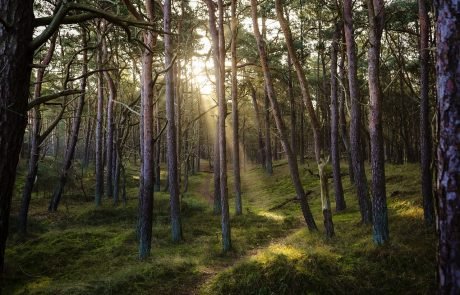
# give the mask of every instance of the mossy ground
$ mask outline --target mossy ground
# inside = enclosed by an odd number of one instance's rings
[[[65,197],[57,213],[48,213],[46,209],[50,194],[41,192],[34,193],[30,217],[29,235],[24,238],[16,234],[16,218],[20,193],[14,197],[11,231],[6,254],[6,275],[2,286],[3,294],[339,294],[429,294],[434,292],[435,276],[435,240],[434,229],[424,227],[419,188],[418,165],[387,166],[387,188],[391,241],[383,247],[377,247],[372,243],[370,227],[360,225],[356,197],[347,177],[343,178],[348,208],[345,212],[334,214],[336,237],[327,240],[323,235],[318,180],[309,174],[306,166],[301,166],[301,174],[305,187],[314,191],[309,198],[319,229],[319,233],[309,233],[302,221],[299,204],[291,202],[276,210],[268,210],[295,195],[285,162],[279,162],[272,177],[255,166],[243,172],[243,216],[234,216],[231,178],[229,183],[233,252],[221,254],[220,216],[213,216],[210,197],[212,192],[212,173],[202,172],[190,177],[190,190],[182,195],[182,205],[184,240],[181,244],[173,244],[170,238],[168,194],[161,192],[155,193],[152,256],[145,261],[139,261],[137,252],[136,227],[137,203],[137,184],[133,176],[138,174],[134,169],[129,169],[128,204],[114,207],[110,199],[105,199],[101,208],[95,208],[93,202],[77,187]],[[86,195],[91,196],[94,178],[88,174],[83,180]]]

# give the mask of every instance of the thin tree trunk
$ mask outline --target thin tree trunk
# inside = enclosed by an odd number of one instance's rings
[[[103,60],[103,56],[102,49],[98,49],[97,56],[97,68],[100,72],[98,74],[97,97],[97,107],[96,130],[95,139],[96,159],[95,163],[96,177],[95,202],[97,208],[101,205],[103,193],[104,180],[103,153],[103,110],[104,91],[102,66]]]
[[[257,43],[260,60],[264,76],[268,96],[270,100],[276,125],[279,133],[282,144],[288,160],[288,164],[291,176],[296,192],[297,196],[300,200],[302,212],[307,225],[310,231],[316,231],[317,227],[313,217],[308,203],[305,194],[300,178],[297,162],[292,152],[289,142],[289,137],[286,131],[286,128],[283,121],[273,85],[271,74],[269,69],[265,45],[265,41],[262,37],[259,30],[257,11],[257,0],[251,0],[251,11],[254,33]]]
[[[351,106],[350,137],[350,148],[355,180],[355,185],[357,193],[361,216],[361,222],[364,224],[372,224],[372,218],[371,205],[368,193],[368,186],[365,172],[363,155],[361,151],[363,141],[361,135],[361,104],[358,91],[357,70],[357,61],[354,37],[352,15],[352,0],[344,0],[344,27],[347,50],[348,66],[348,78]]]
[[[290,54],[299,82],[303,100],[309,116],[313,131],[315,151],[315,157],[320,177],[321,187],[321,195],[323,214],[326,231],[326,235],[331,238],[334,234],[331,209],[327,185],[327,178],[324,174],[324,167],[327,161],[321,159],[322,150],[321,148],[320,125],[317,116],[313,107],[312,100],[308,88],[308,84],[302,67],[298,59],[293,45],[293,41],[289,25],[284,16],[281,0],[275,0],[275,6],[278,20],[283,31],[286,41],[286,45]]]
[[[370,103],[369,108],[369,128],[371,148],[372,192],[373,230],[373,240],[378,245],[385,243],[389,238],[388,219],[386,199],[385,176],[383,140],[382,115],[382,96],[379,79],[379,74],[381,39],[384,23],[384,4],[383,0],[368,0],[369,24],[370,24],[369,33],[369,41],[370,45],[368,53],[368,66]]]
[[[425,2],[424,0],[418,0],[419,8],[420,36],[420,82],[421,86],[420,103],[420,148],[421,170],[421,180],[423,203],[425,225],[432,225],[434,221],[433,190],[431,165],[432,159],[432,145],[429,109],[429,25],[429,18]]]
[[[460,54],[460,42],[458,37],[460,33],[460,20],[458,16],[460,12],[459,1],[435,0],[437,7],[436,58],[438,109],[439,142],[437,152],[438,157],[437,172],[437,227],[439,240],[438,249],[438,294],[460,294],[460,289],[460,175],[460,82],[459,78],[460,68],[459,60]]]
[[[264,107],[265,113],[264,111],[265,118],[264,116],[265,122],[265,169],[268,174],[271,175],[273,174],[273,159],[271,134],[270,121],[270,100],[268,96],[267,84],[264,87]],[[266,37],[266,22],[265,11],[262,14],[262,37],[265,41]],[[267,58],[268,61],[268,55]]]
[[[254,109],[256,116],[258,136],[258,160],[260,164],[264,167],[265,165],[265,159],[266,157],[265,152],[263,135],[262,130],[262,122],[260,116],[259,106],[257,100],[257,94],[255,89],[252,84],[250,84],[250,88],[252,101]]]
[[[236,215],[240,215],[243,211],[242,207],[241,188],[240,163],[239,134],[238,95],[237,87],[238,89],[237,70],[237,39],[238,21],[236,13],[237,0],[231,0],[231,23],[232,39],[231,43],[232,63],[232,107],[232,118],[233,140],[233,158],[232,156],[233,164],[234,181],[235,191],[235,211]]]
[[[224,24],[224,7],[223,0],[217,0],[219,14],[218,23],[219,51],[214,54],[219,54],[219,62],[220,78],[218,87],[220,88],[219,93],[219,110],[218,123],[220,162],[220,180],[221,202],[222,210],[221,215],[223,252],[226,252],[232,249],[231,240],[231,234],[229,212],[227,178],[227,165],[226,142],[226,135],[225,122],[227,114],[227,102],[225,96],[225,47]]]
[[[83,111],[85,99],[86,81],[86,75],[88,71],[87,63],[88,65],[87,48],[87,41],[86,32],[83,28],[82,33],[82,46],[83,50],[82,52],[83,56],[82,65],[82,78],[80,86],[80,89],[82,92],[79,97],[77,108],[74,113],[74,118],[72,124],[71,134],[68,143],[62,169],[60,173],[58,183],[54,191],[52,199],[49,205],[48,210],[52,212],[57,211],[58,206],[62,195],[65,184],[67,180],[69,171],[71,167],[74,156],[76,145],[78,140],[78,136],[80,128],[81,118]]]
[[[346,209],[346,203],[344,197],[341,175],[340,166],[339,141],[339,117],[338,113],[337,80],[337,67],[338,41],[341,34],[341,24],[337,23],[332,42],[331,55],[331,109],[331,152],[334,187],[336,206],[336,211],[342,211]]]
[[[182,228],[180,212],[179,186],[177,142],[176,125],[174,101],[174,74],[172,70],[168,70],[165,76],[165,84],[166,114],[168,122],[167,129],[167,142],[168,164],[168,174],[170,199],[171,225],[172,242],[180,242],[182,239]],[[165,52],[165,68],[169,67],[173,61],[172,45],[172,39],[170,34],[164,34]],[[163,8],[164,22],[164,31],[168,33],[171,31],[171,0],[165,0]]]

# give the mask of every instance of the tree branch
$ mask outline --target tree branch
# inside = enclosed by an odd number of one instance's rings
[[[82,92],[81,90],[69,89],[60,92],[48,95],[41,96],[29,102],[27,109],[29,110],[33,108],[34,106],[56,99],[60,97],[65,96],[76,94],[81,94]]]

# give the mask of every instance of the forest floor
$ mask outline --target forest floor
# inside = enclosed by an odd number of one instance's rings
[[[306,189],[313,191],[309,199],[320,232],[310,234],[302,220],[299,204],[294,201],[274,210],[269,210],[295,196],[285,162],[275,163],[274,175],[268,176],[259,167],[248,167],[242,175],[244,213],[237,217],[234,212],[233,186],[231,176],[229,183],[233,252],[221,254],[220,217],[213,215],[212,194],[213,188],[212,173],[201,172],[190,177],[189,191],[182,194],[182,216],[184,239],[182,243],[174,244],[170,239],[168,194],[164,192],[155,192],[152,256],[145,261],[138,261],[136,231],[137,201],[137,172],[134,166],[128,169],[128,203],[116,206],[107,197],[100,208],[96,208],[91,198],[94,176],[88,173],[81,179],[75,179],[57,213],[48,213],[46,209],[52,189],[43,184],[33,196],[28,237],[22,237],[17,234],[16,217],[19,205],[22,174],[18,177],[17,193],[13,201],[11,227],[6,256],[6,275],[2,284],[2,294],[423,294],[433,294],[435,289],[435,229],[424,227],[419,184],[419,167],[415,165],[387,165],[387,190],[391,241],[383,247],[377,247],[372,243],[371,227],[359,225],[359,213],[355,194],[348,177],[344,177],[344,189],[348,207],[344,212],[333,214],[336,236],[331,239],[324,238],[318,180],[307,171],[313,164],[300,166],[303,183]],[[43,169],[38,179],[45,183],[52,183]]]

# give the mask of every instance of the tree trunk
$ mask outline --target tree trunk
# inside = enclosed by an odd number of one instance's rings
[[[381,36],[383,31],[384,21],[384,5],[383,0],[368,0],[369,24],[370,24],[369,33],[369,41],[370,45],[368,53],[368,66],[370,103],[369,108],[369,128],[371,148],[372,189],[373,233],[373,240],[378,245],[385,243],[389,238],[388,219],[386,199],[385,176],[382,119],[382,95],[379,80],[379,75]]]
[[[433,192],[432,179],[431,163],[432,161],[432,145],[429,110],[429,25],[429,18],[425,2],[424,0],[419,0],[420,43],[420,87],[421,91],[420,98],[420,148],[421,170],[421,180],[423,203],[425,225],[432,225],[434,222]]]
[[[21,207],[19,213],[19,230],[22,234],[26,234],[27,230],[27,223],[29,206],[34,185],[36,180],[38,169],[38,164],[40,153],[40,146],[43,140],[40,135],[41,128],[42,126],[40,105],[36,105],[32,111],[32,128],[31,141],[30,156],[28,166],[28,173],[25,182],[22,197]],[[35,99],[41,96],[42,83],[45,71],[45,68],[39,68],[37,72],[36,83],[34,89],[34,99]],[[51,40],[51,42],[46,55],[41,64],[45,66],[49,64],[54,53],[56,41],[58,35],[56,32]]]
[[[327,178],[324,174],[324,166],[328,162],[321,159],[322,153],[320,132],[321,134],[320,125],[317,116],[313,107],[312,100],[308,88],[308,84],[302,67],[296,54],[292,37],[289,25],[284,16],[281,0],[275,0],[275,5],[277,17],[286,40],[286,45],[291,57],[297,76],[299,82],[303,100],[307,110],[313,130],[315,157],[320,177],[322,202],[323,211],[327,210],[331,211],[328,191],[327,186]],[[333,235],[333,231],[329,230],[328,227],[333,226],[332,218],[332,214],[324,214],[323,217],[328,219],[323,221],[326,226],[326,235]]]
[[[341,24],[336,24],[336,29],[333,36],[331,52],[331,116],[330,114],[331,122],[331,152],[334,187],[336,206],[336,211],[342,211],[346,209],[346,203],[344,197],[341,175],[340,166],[339,139],[339,123],[338,121],[339,117],[338,113],[337,80],[337,67],[338,45],[338,41],[341,34]]]
[[[107,82],[109,93],[108,101],[107,106],[107,116],[106,143],[106,165],[107,169],[106,182],[106,195],[109,199],[113,198],[113,181],[114,157],[114,124],[115,126],[114,117],[114,100],[116,100],[117,94],[117,90],[114,82],[112,78],[109,73],[105,70],[104,75]],[[107,48],[104,39],[102,43],[103,50],[104,62],[107,57]]]
[[[291,176],[296,192],[297,196],[300,200],[302,212],[307,225],[310,231],[316,231],[317,227],[313,217],[308,203],[305,194],[300,178],[297,162],[292,152],[289,142],[289,137],[286,130],[274,89],[271,74],[269,68],[265,46],[265,41],[262,37],[259,30],[257,11],[257,0],[251,0],[251,11],[254,33],[256,40],[261,64],[264,76],[268,96],[272,107],[276,125],[279,133],[282,144],[288,160],[288,164]]]
[[[87,66],[88,60],[86,47],[87,47],[86,33],[85,30],[82,30],[82,41],[83,39],[82,48],[84,48],[83,53],[82,68],[82,77],[80,88],[82,92],[79,97],[77,108],[74,114],[74,118],[72,124],[72,128],[69,142],[67,147],[62,170],[61,170],[58,182],[48,209],[49,211],[53,212],[57,210],[68,175],[74,156],[76,145],[78,140],[78,136],[80,128],[81,118],[83,110],[85,98],[86,82],[86,76],[88,68]]]
[[[233,140],[233,158],[232,156],[233,164],[234,181],[235,193],[235,211],[236,215],[242,214],[241,182],[240,171],[240,160],[239,137],[238,95],[237,66],[237,39],[238,21],[236,13],[237,0],[231,0],[231,26],[232,36],[231,49],[232,71],[232,94],[232,118]]]
[[[96,180],[95,197],[95,201],[96,207],[99,207],[101,204],[103,193],[104,179],[103,146],[103,110],[104,91],[102,66],[103,60],[103,56],[102,49],[98,49],[97,58],[97,67],[100,72],[98,74],[97,99],[97,107],[96,130],[95,139],[96,159],[95,168]]]
[[[252,84],[250,85],[251,95],[252,101],[256,117],[257,124],[258,138],[258,160],[260,164],[264,167],[265,163],[265,157],[266,159],[262,129],[262,122],[260,116],[259,106],[257,100],[257,94],[255,89]]]
[[[33,1],[0,0],[0,20],[8,20],[8,24],[2,22],[0,26],[0,65],[1,72],[0,79],[0,160],[0,182],[2,187],[0,191],[0,272],[3,273],[5,248],[8,232],[10,209],[17,167],[25,129],[27,124],[27,108],[31,70],[31,65],[33,57],[33,50],[28,46],[32,40],[34,13],[33,15]]]
[[[460,12],[459,1],[435,0],[437,7],[436,57],[439,133],[437,176],[437,225],[439,241],[438,248],[438,274],[439,294],[460,294],[460,288],[460,175],[460,82],[459,78],[460,68],[459,60],[460,54],[460,43],[458,37],[460,33],[460,20],[458,16]]]
[[[227,165],[226,142],[226,134],[225,123],[227,112],[227,102],[225,96],[225,47],[224,24],[224,7],[223,0],[218,0],[218,6],[219,16],[218,20],[219,44],[219,51],[214,54],[219,54],[219,63],[220,77],[218,87],[220,88],[219,93],[219,108],[218,125],[219,140],[220,162],[220,183],[222,214],[221,222],[222,224],[222,236],[223,252],[227,252],[232,248],[231,241],[231,237],[229,211],[228,198],[227,175]]]
[[[140,193],[139,222],[139,255],[140,259],[144,259],[150,256],[152,236],[153,204],[153,196],[154,192],[153,187],[154,166],[153,161],[153,140],[154,136],[153,131],[153,82],[152,78],[153,70],[153,55],[152,51],[156,44],[157,34],[150,31],[144,31],[144,42],[148,48],[144,49],[142,55],[142,74],[141,78],[142,82],[142,123],[142,139],[143,153],[141,179],[142,184]],[[147,18],[150,23],[155,19],[154,4],[152,0],[145,0],[145,5],[147,12]]]
[[[182,239],[182,229],[180,209],[178,164],[176,125],[174,101],[174,74],[172,70],[168,70],[165,75],[165,86],[166,114],[168,122],[167,129],[167,142],[169,187],[170,199],[171,221],[171,232],[173,242],[180,242]],[[165,52],[165,68],[169,67],[173,61],[173,50],[172,38],[170,34],[164,34]],[[163,8],[164,16],[164,31],[168,33],[171,31],[171,0],[165,0]]]
[[[361,103],[358,91],[357,70],[357,61],[354,37],[352,15],[352,0],[344,0],[344,27],[347,50],[348,66],[348,78],[351,106],[350,137],[350,148],[356,187],[361,216],[361,222],[364,224],[371,224],[372,220],[371,205],[368,193],[368,186],[365,172],[363,155],[361,152],[362,145],[361,130]]]
[[[267,84],[264,87],[264,107],[265,113],[264,111],[265,119],[265,169],[268,174],[271,175],[273,174],[273,164],[272,162],[273,158],[271,141],[270,114],[270,100],[268,96]],[[262,37],[265,41],[266,37],[266,22],[265,11],[262,15]],[[268,55],[267,58],[268,61]],[[267,83],[267,81],[264,82]]]

